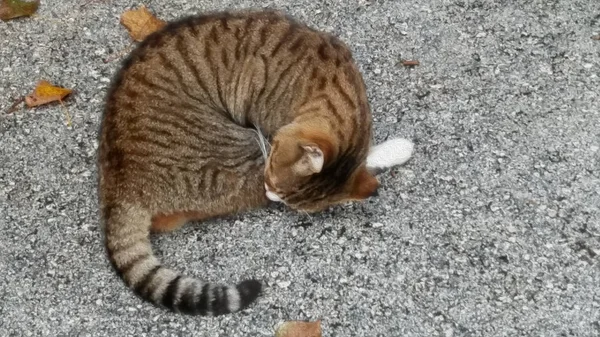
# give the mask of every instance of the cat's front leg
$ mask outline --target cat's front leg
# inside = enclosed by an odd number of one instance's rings
[[[376,145],[371,147],[367,159],[367,169],[373,174],[379,173],[385,170],[406,163],[411,157],[413,152],[414,146],[410,140],[399,138],[395,138]]]

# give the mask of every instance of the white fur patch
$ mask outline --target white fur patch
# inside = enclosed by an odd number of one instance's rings
[[[411,158],[413,152],[414,146],[410,140],[399,138],[388,140],[371,148],[367,160],[367,169],[369,170],[386,169],[403,164]]]
[[[270,190],[267,184],[265,184],[266,196],[269,200],[276,202],[282,202],[282,199],[273,192],[271,191]]]
[[[235,312],[239,310],[241,306],[240,296],[239,292],[235,286],[228,286],[226,291],[228,302],[228,308],[230,312]]]

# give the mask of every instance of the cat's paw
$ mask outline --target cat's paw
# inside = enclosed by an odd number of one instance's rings
[[[370,150],[367,159],[367,169],[372,172],[379,172],[392,167],[404,164],[406,162],[411,158],[413,152],[414,146],[410,140],[399,138],[395,138],[374,146]]]

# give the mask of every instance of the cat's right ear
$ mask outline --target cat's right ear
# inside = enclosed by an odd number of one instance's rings
[[[314,174],[321,172],[325,161],[325,157],[322,149],[316,144],[304,144],[300,145],[302,150],[302,154],[299,159],[293,166],[293,171],[297,174],[302,176],[306,176]]]

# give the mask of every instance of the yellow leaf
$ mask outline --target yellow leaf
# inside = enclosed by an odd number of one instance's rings
[[[275,333],[275,337],[322,337],[321,326],[321,322],[319,321],[314,322],[292,321],[288,321],[281,324]]]
[[[120,23],[127,28],[131,37],[136,41],[142,41],[149,35],[165,26],[166,22],[155,17],[146,7],[143,5],[136,10],[125,11],[121,16]]]
[[[60,101],[72,92],[72,90],[64,88],[54,86],[47,81],[43,80],[39,81],[33,93],[25,97],[25,102],[29,108],[57,101]]]
[[[20,0],[0,0],[0,19],[4,21],[24,16],[29,16],[33,14],[38,10],[40,0],[28,2]]]

